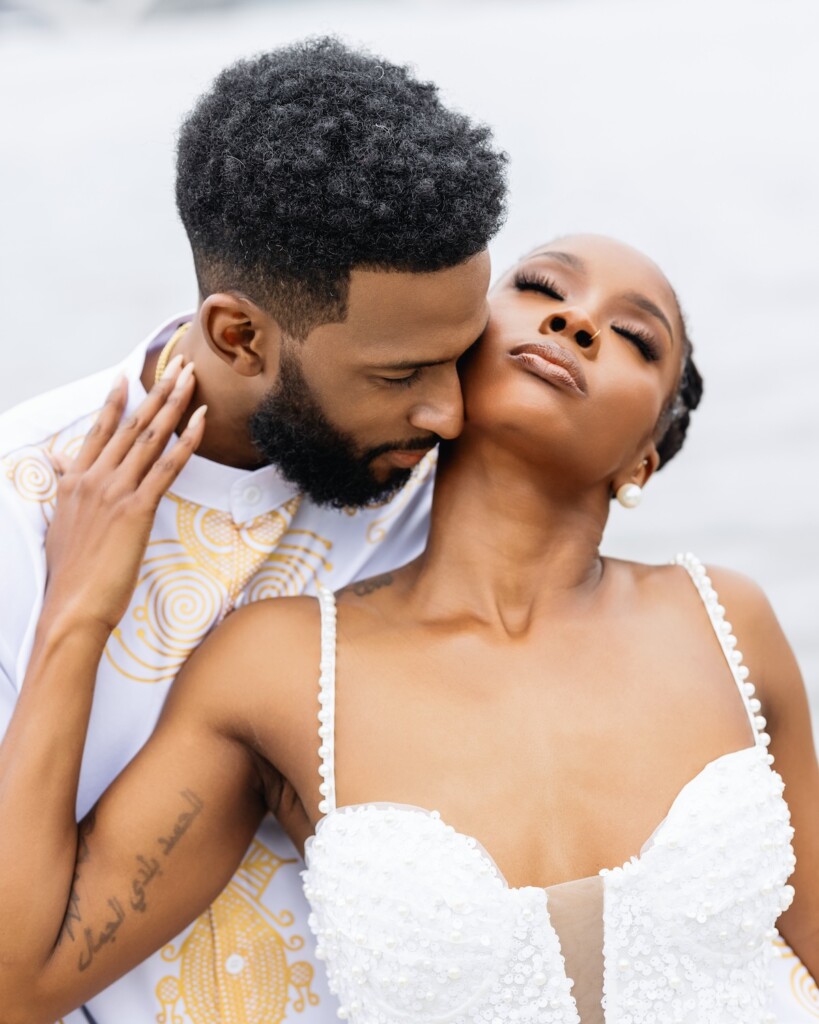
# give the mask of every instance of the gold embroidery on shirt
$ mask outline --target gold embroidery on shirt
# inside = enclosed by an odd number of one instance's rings
[[[46,525],[50,523],[56,505],[57,475],[48,456],[57,453],[73,458],[79,453],[87,431],[98,413],[94,412],[66,430],[54,434],[40,445],[26,447],[5,457],[2,462],[6,475],[19,495],[26,501],[39,505]]]
[[[279,869],[284,865],[298,863],[293,859],[281,859],[256,838],[230,884],[209,909],[196,922],[177,950],[171,943],[162,950],[163,960],[179,963],[179,975],[162,977],[155,991],[162,1011],[156,1015],[157,1024],[182,1024],[184,1019],[177,1011],[178,1004],[193,1024],[278,1024],[285,1019],[289,1002],[295,1012],[302,1012],[307,1005],[318,1006],[319,998],[312,990],[314,967],[303,959],[290,964],[287,954],[303,948],[305,939],[298,935],[284,936],[281,932],[294,924],[294,915],[287,910],[274,914],[261,903],[264,892]]]
[[[50,511],[53,516],[53,506],[56,498],[57,480],[56,473],[46,457],[40,450],[26,452],[16,458],[10,456],[2,460],[6,475],[18,493],[24,500],[51,507]],[[50,518],[44,509],[47,522]]]
[[[294,596],[302,594],[319,573],[332,571],[333,565],[324,556],[332,550],[332,542],[312,531],[304,530],[290,530],[285,536],[275,552],[271,553],[265,563],[249,582],[242,603],[284,596]]]
[[[366,538],[369,543],[374,544],[381,543],[388,535],[390,523],[395,519],[405,510],[413,495],[430,476],[437,464],[438,452],[437,448],[430,451],[418,465],[407,483],[389,505],[386,514],[373,521],[367,529]]]
[[[776,939],[774,945],[778,948],[783,959],[795,961],[790,970],[790,989],[798,1005],[809,1012],[812,1017],[819,1019],[819,987],[806,968],[795,954],[782,939]]]
[[[169,682],[213,627],[238,605],[269,597],[302,593],[319,572],[333,568],[326,557],[333,543],[313,532],[288,528],[302,501],[296,496],[279,509],[237,526],[228,512],[206,508],[168,493],[162,501],[173,503],[177,537],[150,541],[127,619],[114,631],[105,650],[108,659],[119,673],[131,680],[148,683]]]

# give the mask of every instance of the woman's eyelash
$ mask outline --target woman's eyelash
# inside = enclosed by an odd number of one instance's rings
[[[656,344],[652,336],[646,331],[640,328],[634,326],[624,327],[616,325],[612,325],[612,330],[616,333],[630,341],[635,345],[645,359],[650,362],[658,361],[660,357]]]
[[[521,291],[535,291],[557,300],[561,301],[565,299],[565,295],[560,291],[552,279],[546,276],[524,271],[520,271],[515,275],[514,282],[514,286]]]
[[[527,271],[518,271],[514,278],[514,287],[520,291],[533,291],[543,294],[555,300],[564,301],[566,296],[559,289],[553,280],[547,276]],[[631,325],[625,327],[612,324],[611,330],[633,343],[646,361],[655,362],[661,358],[657,345],[652,335],[642,328]]]

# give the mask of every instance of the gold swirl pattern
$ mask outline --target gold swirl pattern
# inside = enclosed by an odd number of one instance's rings
[[[786,960],[793,960],[794,962],[790,969],[790,985],[791,991],[798,1005],[819,1021],[819,987],[806,968],[797,956],[788,946],[782,938],[775,940],[774,945],[779,949],[781,957]]]
[[[17,491],[25,500],[41,504],[53,504],[56,496],[57,482],[57,475],[46,455],[39,449],[33,449],[15,459],[8,457],[4,461],[7,476]]]
[[[162,501],[170,504],[175,536],[150,540],[128,616],[113,633],[106,648],[106,656],[119,673],[131,680],[146,683],[169,682],[209,631],[239,604],[265,597],[301,593],[319,570],[331,567],[324,555],[331,549],[331,542],[309,531],[288,530],[301,501],[294,497],[280,509],[237,526],[228,512],[203,507],[168,493]],[[167,504],[160,511],[159,521],[167,522]]]
[[[418,464],[406,485],[389,504],[386,514],[374,520],[367,529],[366,538],[369,543],[377,544],[383,541],[387,535],[389,524],[405,510],[413,495],[430,476],[437,465],[438,457],[438,449],[434,448]]]
[[[293,915],[287,910],[275,916],[263,905],[262,898],[272,879],[283,865],[297,863],[294,859],[281,859],[256,838],[252,844],[239,870],[223,893],[197,921],[178,949],[169,943],[162,951],[163,960],[180,963],[179,977],[165,976],[154,989],[162,1011],[156,1015],[157,1024],[183,1024],[184,1018],[175,1011],[180,1002],[192,1024],[278,1024],[285,1019],[291,989],[296,991],[292,1006],[295,1013],[319,1004],[319,997],[312,991],[313,967],[306,961],[289,962],[287,953],[301,949],[305,942],[299,934],[284,938],[279,929],[293,926]]]
[[[321,571],[330,572],[334,565],[324,557],[332,550],[332,542],[312,531],[304,530],[292,530],[287,533],[275,552],[270,554],[263,565],[248,583],[242,603],[284,596],[296,596],[302,594]]]
[[[57,475],[48,455],[62,454],[72,458],[76,457],[98,412],[96,410],[67,428],[52,435],[39,445],[25,447],[3,458],[2,463],[7,478],[23,500],[38,505],[46,525],[50,523],[55,509],[57,486]]]

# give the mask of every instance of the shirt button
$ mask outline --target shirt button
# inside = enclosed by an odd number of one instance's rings
[[[244,957],[237,953],[233,953],[225,960],[225,969],[228,974],[233,975],[237,975],[241,973],[245,966],[245,961]]]
[[[261,500],[261,491],[257,486],[251,485],[246,488],[243,493],[243,497],[245,502],[250,505],[255,505]]]

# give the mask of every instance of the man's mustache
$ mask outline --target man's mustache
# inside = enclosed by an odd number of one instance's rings
[[[408,451],[427,450],[435,446],[442,440],[441,437],[435,434],[431,434],[423,438],[417,438],[407,441],[381,444],[367,453],[367,463],[371,462],[381,455],[388,452],[399,451]]]

